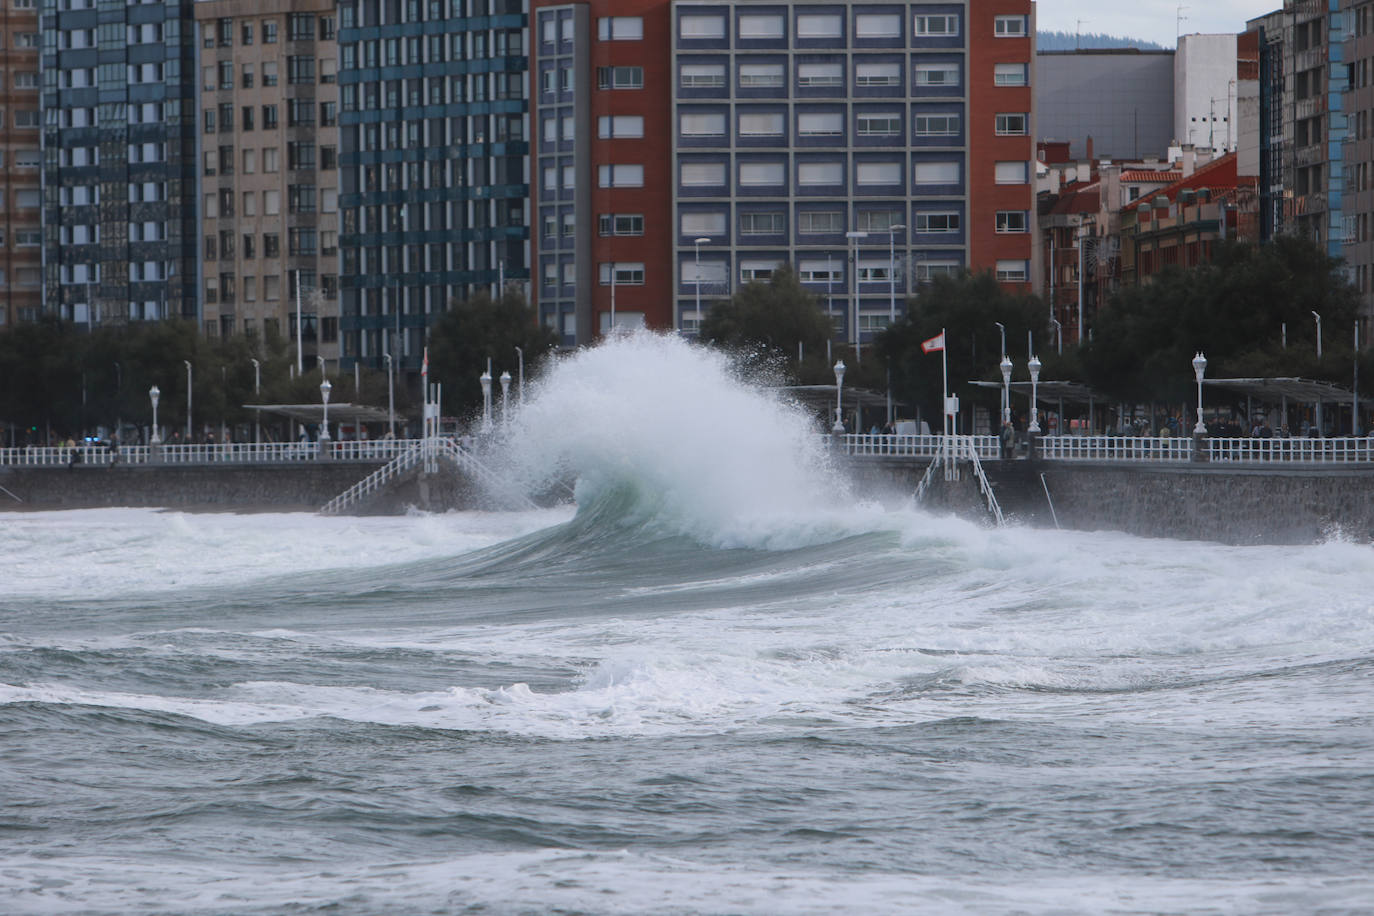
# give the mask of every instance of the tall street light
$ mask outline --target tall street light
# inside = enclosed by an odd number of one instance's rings
[[[1038,422],[1038,379],[1042,363],[1033,354],[1028,364],[1032,382],[1031,405],[1031,416],[1027,432],[1037,434],[1041,431]]]
[[[837,436],[844,434],[844,427],[842,417],[842,384],[846,369],[845,365],[842,360],[835,362],[833,369],[836,381],[837,401],[835,421],[832,427],[832,433]]]
[[[183,360],[186,369],[187,377],[187,403],[186,426],[186,443],[190,445],[192,434],[192,363],[188,360]]]
[[[890,310],[889,318],[890,324],[895,323],[896,318],[895,309],[895,233],[906,229],[905,224],[897,224],[889,227],[889,250]]]
[[[1193,436],[1205,436],[1207,432],[1203,417],[1202,385],[1208,360],[1199,351],[1192,360],[1192,365],[1194,369],[1197,385],[1197,421],[1193,431]]]
[[[1062,356],[1062,324],[1058,319],[1053,317],[1050,319],[1056,331],[1056,345],[1058,354]]]
[[[254,358],[250,358],[250,362],[253,364],[255,373],[255,386],[254,391],[255,397],[255,401],[259,401],[260,387],[260,361]],[[260,443],[260,410],[255,410],[255,443]]]
[[[388,377],[388,426],[389,436],[393,439],[395,438],[394,383],[393,359],[390,351],[383,354],[386,365]]]
[[[517,404],[519,408],[523,408],[523,389],[524,381],[523,358],[523,349],[518,346],[514,348],[518,359],[518,369]]]
[[[1010,423],[1011,419],[1009,387],[1013,365],[1009,357],[1004,352],[999,366],[1003,379],[1003,418],[1003,424]]]
[[[160,398],[160,388],[155,384],[149,390],[149,396],[152,404],[153,418],[152,431],[150,439],[150,445],[157,445],[161,443],[161,440],[158,423],[158,406]]]
[[[502,424],[504,428],[509,429],[508,394],[511,381],[511,374],[507,371],[503,371],[499,378],[502,395]]]
[[[1005,326],[1000,322],[994,322],[994,325],[998,328],[1000,337],[1000,350],[1003,364],[1009,366],[1010,364],[1007,358],[1006,347]],[[1009,417],[1009,389],[1004,384],[1003,402],[1001,406],[1005,414]],[[1004,370],[1005,376],[1009,370]]]
[[[699,325],[702,318],[701,311],[701,288],[702,280],[700,272],[700,245],[711,241],[710,237],[700,237],[694,239],[695,255],[695,278],[696,282],[695,297],[695,305],[699,331]]]
[[[320,390],[323,404],[322,423],[322,429],[319,437],[322,453],[328,454],[324,450],[326,445],[330,438],[328,416],[328,408],[332,386],[328,379],[324,379],[320,385]]]
[[[855,349],[856,361],[861,363],[861,343],[859,335],[859,312],[860,302],[859,289],[858,240],[868,237],[868,231],[847,231],[845,237],[851,240],[852,255],[851,260],[852,265],[850,282],[853,295],[853,302],[851,319],[853,332],[850,339]]]
[[[489,432],[491,428],[491,387],[492,379],[489,366],[479,377],[480,384],[483,394],[483,405],[482,432]]]
[[[1316,327],[1316,354],[1319,361],[1322,356],[1322,338],[1321,325],[1322,319],[1319,313],[1314,310],[1311,313],[1315,319]]]

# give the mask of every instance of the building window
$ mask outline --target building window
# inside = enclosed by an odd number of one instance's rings
[[[833,284],[844,280],[844,261],[840,259],[830,259],[828,260],[801,260],[799,264],[798,277],[801,282]]]
[[[604,285],[610,285],[614,276],[614,285],[644,285],[645,279],[644,263],[640,262],[601,262],[599,266],[599,284]]]
[[[953,185],[959,183],[960,171],[960,164],[956,162],[917,162],[914,169],[915,185]]]
[[[679,171],[679,179],[682,186],[687,187],[720,187],[726,184],[726,165],[722,162],[685,162],[680,164]]]
[[[725,64],[721,63],[695,64],[683,62],[680,66],[679,75],[680,87],[685,89],[696,88],[719,88],[725,86]]]
[[[598,170],[599,186],[603,188],[632,187],[644,187],[644,166],[639,164],[615,164],[613,165],[599,165]]]
[[[719,15],[697,14],[682,14],[678,21],[680,38],[691,40],[716,40],[725,38],[725,21],[723,16]]]
[[[840,62],[813,62],[797,64],[797,85],[801,88],[823,88],[844,87],[844,65]]]
[[[644,134],[644,117],[637,115],[616,115],[598,117],[598,135],[599,139],[624,138],[642,138]],[[721,115],[722,123],[723,130],[723,115]]]
[[[756,113],[742,112],[738,115],[738,133],[740,137],[780,137],[784,134],[785,120],[784,115],[780,112],[760,112]]]
[[[839,211],[800,211],[797,217],[799,234],[838,234],[844,231],[844,225],[843,214]]]
[[[878,112],[876,113],[861,113],[857,115],[857,135],[862,136],[898,136],[902,133],[900,112]]]
[[[1000,161],[995,164],[995,184],[1025,184],[1028,180],[1028,163],[1024,161]]]
[[[994,83],[998,86],[1004,86],[1019,87],[1027,85],[1027,65],[1023,63],[999,63],[994,65]]]
[[[277,42],[278,25],[275,20],[264,20],[261,24],[262,37],[265,44],[272,44]]]
[[[764,13],[741,13],[738,17],[738,38],[743,39],[761,40],[776,39],[782,39],[785,35],[784,17],[780,14]]]
[[[996,216],[996,233],[1027,233],[1027,211],[997,211]]]
[[[642,236],[644,232],[644,218],[642,214],[600,214],[598,222],[600,236]]]
[[[916,86],[921,87],[958,87],[960,80],[959,66],[954,63],[935,63],[933,64],[917,64],[914,71]]]
[[[785,233],[786,219],[785,214],[781,212],[757,212],[755,213],[741,213],[739,219],[739,231],[742,236],[759,235],[780,235]]]
[[[643,68],[636,66],[618,66],[616,67],[599,67],[597,73],[599,89],[643,89]],[[546,86],[546,91],[552,91],[552,84]],[[552,71],[546,71],[546,76],[551,76]]]
[[[1027,33],[1026,17],[1021,15],[1006,15],[994,17],[994,34],[998,37],[1025,37]]]
[[[722,112],[708,112],[704,113],[684,112],[680,114],[680,134],[684,137],[721,137],[725,135],[726,127],[726,115]]]
[[[916,15],[914,21],[914,34],[918,37],[954,37],[959,35],[959,23],[958,16],[954,14],[946,15]]]
[[[1000,282],[1024,282],[1027,278],[1027,262],[1023,260],[997,260],[996,265],[996,279]]]
[[[842,112],[802,112],[798,114],[797,123],[798,135],[802,137],[833,136],[842,136],[844,132],[844,116]]]
[[[856,228],[861,231],[878,232],[885,233],[902,223],[902,212],[897,210],[860,210],[857,215]]]
[[[825,186],[840,186],[844,184],[844,175],[845,167],[843,162],[800,162],[797,166],[797,182],[800,187]]]
[[[784,64],[780,63],[739,63],[738,80],[740,89],[769,88],[781,88],[784,84]]]
[[[727,219],[726,213],[719,211],[710,211],[706,212],[685,212],[681,214],[680,223],[680,234],[693,238],[702,237],[717,237],[722,236],[726,233]]]
[[[960,121],[958,114],[940,114],[938,115],[918,115],[913,118],[914,134],[919,137],[924,136],[958,136]]]
[[[598,22],[598,39],[602,41],[643,40],[643,22],[642,17],[631,17],[619,16],[617,17],[599,17]]]
[[[996,115],[995,128],[997,135],[1025,135],[1027,130],[1027,116],[1023,113],[1004,113]]]
[[[855,64],[855,86],[863,88],[901,86],[901,64],[894,62],[860,62]]]
[[[855,181],[857,186],[900,186],[902,182],[902,164],[897,162],[888,163],[884,162],[861,162],[856,165]]]
[[[780,186],[785,183],[786,174],[784,164],[780,162],[740,162],[739,167],[739,186],[746,187]]]
[[[817,13],[798,13],[796,17],[796,39],[838,39],[843,38],[843,18],[840,14]]]

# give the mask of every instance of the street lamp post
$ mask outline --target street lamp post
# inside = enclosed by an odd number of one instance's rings
[[[483,434],[489,432],[491,428],[491,385],[492,379],[489,368],[482,373],[479,379],[483,394],[483,405],[482,430]]]
[[[702,319],[701,310],[701,288],[702,280],[700,272],[700,245],[712,241],[709,237],[694,238],[695,256],[695,306],[698,324],[698,330]]]
[[[187,403],[186,426],[186,443],[190,445],[192,434],[192,363],[188,360],[183,360],[187,374]]]
[[[906,228],[904,224],[895,224],[889,228],[889,269],[890,291],[890,306],[889,323],[894,324],[896,319],[895,308],[895,233]]]
[[[250,358],[250,362],[253,364],[255,372],[255,385],[254,392],[256,401],[260,400],[260,361],[254,358]],[[261,442],[260,433],[260,410],[255,412],[255,444]]]
[[[1062,356],[1062,324],[1058,319],[1051,317],[1051,322],[1055,328],[1056,332],[1056,349],[1058,354]]]
[[[1000,322],[994,322],[994,325],[998,328],[1000,337],[1000,349],[1002,360],[1002,364],[1011,365],[1007,359],[1005,338],[1005,326]],[[1004,384],[1003,402],[1001,406],[1005,414],[1009,417],[1010,408],[1009,397],[1009,388]],[[1010,370],[1004,370],[1004,375],[1009,371]]]
[[[1030,421],[1027,430],[1031,434],[1037,434],[1041,432],[1038,422],[1038,379],[1042,363],[1033,354],[1028,363],[1032,384]]]
[[[332,386],[328,379],[324,379],[320,385],[320,390],[323,404],[322,427],[319,439],[321,454],[324,458],[330,457],[327,449],[330,438],[328,416],[328,408]]]
[[[852,334],[850,338],[855,350],[856,362],[861,362],[861,345],[859,327],[859,312],[860,302],[859,289],[858,240],[868,237],[868,231],[850,231],[845,234],[846,238],[850,240],[852,253],[851,261],[852,265],[850,281],[853,297],[851,320]]]
[[[1315,319],[1316,327],[1316,354],[1319,361],[1322,357],[1322,334],[1321,327],[1322,319],[1319,313],[1314,310],[1311,313]]]
[[[1004,352],[999,366],[1003,379],[1003,423],[1010,423],[1011,417],[1009,387],[1013,366],[1009,357]]]
[[[388,428],[389,436],[393,439],[395,438],[394,383],[393,358],[390,352],[382,354],[387,367],[388,381]]]
[[[509,429],[508,394],[511,381],[511,376],[508,371],[503,371],[499,378],[502,395],[502,424],[504,428]]]
[[[1206,436],[1207,431],[1203,418],[1202,385],[1208,360],[1199,351],[1192,360],[1192,365],[1194,369],[1197,385],[1197,421],[1192,433],[1196,437]]]
[[[517,404],[519,408],[523,408],[523,391],[524,381],[523,358],[523,352],[522,348],[518,346],[514,348],[518,358],[517,399]]]
[[[160,388],[155,384],[149,390],[149,395],[152,406],[153,417],[152,430],[150,440],[150,445],[161,445],[161,440],[158,423],[158,406],[160,398]]]
[[[842,384],[846,368],[841,359],[834,364],[833,369],[836,381],[837,401],[835,421],[832,427],[832,433],[837,437],[843,435],[845,431],[842,418]]]

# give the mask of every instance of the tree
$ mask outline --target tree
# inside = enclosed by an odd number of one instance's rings
[[[971,380],[1000,381],[1001,334],[995,324],[1000,321],[1006,329],[1006,346],[1024,377],[1026,356],[1022,355],[1028,331],[1033,332],[1039,351],[1045,349],[1048,307],[1035,296],[1016,296],[1004,290],[990,271],[935,277],[908,301],[906,315],[876,338],[874,347],[891,371],[894,396],[906,403],[920,405],[927,416],[940,418],[943,410],[941,402],[942,359],[947,358],[950,389],[966,402],[980,401],[995,409],[1001,396],[993,390],[981,390],[965,384]],[[1045,378],[1068,378],[1056,370],[1070,365],[1069,361],[1056,362],[1049,354],[1037,352],[1046,365]],[[942,332],[946,333],[946,353],[924,353],[920,344]]]
[[[790,364],[798,377],[819,375],[823,378],[830,373],[821,356],[834,328],[815,296],[803,288],[791,266],[780,264],[766,281],[752,281],[743,285],[732,298],[714,304],[699,329],[699,337],[721,347],[738,351],[754,364]],[[805,366],[797,365],[799,349]]]
[[[516,348],[522,348],[526,377],[530,376],[558,342],[554,331],[541,325],[521,294],[509,289],[496,301],[483,291],[469,299],[456,302],[432,327],[429,338],[430,380],[445,383],[444,399],[463,414],[481,408],[482,394],[478,380],[490,358],[493,381],[505,370],[516,376],[519,363]]]
[[[1128,401],[1162,400],[1185,401],[1196,395],[1191,360],[1199,350],[1209,358],[1209,377],[1298,376],[1349,384],[1353,346],[1353,323],[1358,307],[1357,294],[1341,274],[1340,265],[1313,242],[1282,236],[1267,245],[1231,242],[1219,246],[1212,262],[1189,269],[1169,269],[1153,277],[1147,285],[1122,289],[1098,315],[1091,341],[1082,354],[1088,382],[1103,392]],[[1316,359],[1314,311],[1322,316],[1324,331],[1323,360]]]

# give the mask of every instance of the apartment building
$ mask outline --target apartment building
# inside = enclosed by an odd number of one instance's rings
[[[196,57],[191,0],[134,0],[116,5],[88,0],[41,0],[43,174],[42,206],[44,311],[91,327],[110,321],[159,319],[173,316],[199,320],[196,196]]]
[[[339,358],[339,227],[337,38],[334,0],[288,0],[270,10],[252,0],[204,0],[195,4],[199,57],[199,203],[203,334],[209,337],[254,334],[284,335],[294,342],[299,332],[302,355],[313,364],[317,355],[336,365]]]
[[[1349,84],[1344,107],[1347,124],[1346,141],[1343,152],[1346,171],[1345,202],[1345,219],[1346,225],[1344,254],[1352,281],[1360,292],[1364,333],[1361,340],[1367,345],[1370,341],[1370,326],[1374,316],[1374,0],[1343,0],[1343,10],[1345,31],[1344,58],[1349,68]]]
[[[1028,290],[1033,279],[1035,236],[1031,231],[1033,7],[1027,0],[939,3],[604,2],[535,5],[531,121],[536,135],[535,220],[539,311],[568,344],[585,342],[615,322],[694,331],[711,303],[750,281],[766,279],[781,262],[793,265],[805,285],[823,298],[842,340],[863,341],[887,325],[922,278],[967,268],[993,270],[1005,284]]]
[[[42,260],[41,203],[40,98],[39,63],[40,45],[37,0],[12,0],[0,4],[0,206],[4,219],[0,234],[0,331],[19,321],[36,321],[41,311],[41,272]]]
[[[339,5],[341,336],[343,368],[359,363],[383,369],[385,354],[410,371],[419,370],[426,329],[457,299],[528,280],[528,163],[526,83],[528,62],[521,0],[341,0]]]

